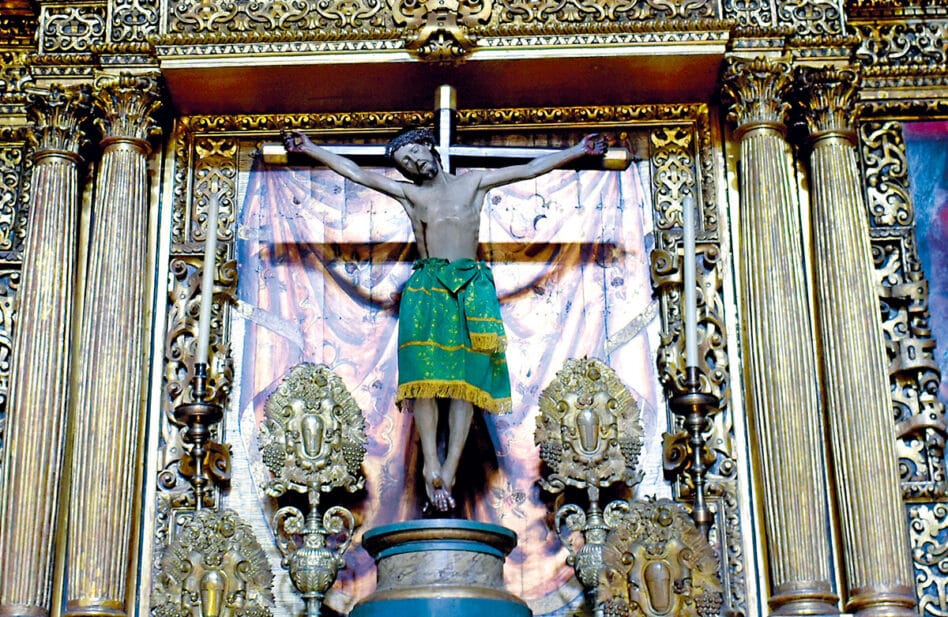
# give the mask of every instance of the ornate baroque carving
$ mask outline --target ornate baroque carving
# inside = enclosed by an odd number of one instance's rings
[[[135,76],[128,73],[122,73],[118,75],[104,75],[97,82],[98,92],[93,104],[99,113],[94,121],[105,138],[116,137],[136,140],[145,146],[149,137],[159,133],[160,129],[156,121],[156,114],[161,105],[160,94],[156,78],[152,76]]]
[[[23,246],[26,234],[27,208],[32,167],[32,159],[28,154],[25,143],[0,143],[0,254],[16,260],[22,259]]]
[[[91,108],[91,88],[87,85],[68,87],[53,85],[47,91],[29,90],[30,106],[29,111],[34,123],[34,130],[29,134],[37,152],[53,151],[73,153],[77,155],[80,149],[87,141],[85,131],[76,129],[89,115]]]
[[[589,23],[646,21],[713,18],[719,17],[717,3],[706,0],[693,0],[684,2],[673,0],[628,0],[606,3],[593,0],[542,0],[538,2],[531,0],[514,0],[499,5],[493,23],[497,24],[514,23],[520,24],[543,23]]]
[[[7,407],[10,388],[11,366],[13,351],[13,344],[14,308],[16,292],[19,285],[20,275],[19,269],[9,268],[0,268],[0,472],[2,472],[2,454],[4,446],[4,439]]]
[[[853,27],[860,41],[855,53],[856,60],[867,66],[878,66],[894,67],[920,65],[945,65],[948,61],[948,21],[942,20],[920,21],[912,20],[886,23],[859,23]]]
[[[299,492],[328,492],[336,488],[344,488],[350,492],[361,489],[364,484],[361,467],[365,452],[364,418],[361,410],[346,388],[344,382],[326,366],[306,363],[292,368],[265,404],[265,419],[258,439],[264,462],[274,476],[265,489],[268,494],[277,498],[288,490]]]
[[[160,2],[156,0],[113,0],[108,3],[109,14],[108,18],[109,32],[108,40],[113,43],[120,43],[143,42],[150,36],[158,33]]]
[[[394,28],[390,11],[382,11],[383,0],[272,0],[261,2],[239,0],[229,3],[208,3],[195,0],[183,0],[170,7],[168,33],[229,33],[267,32],[292,30],[297,40],[305,32],[332,31],[336,32],[353,29],[364,32],[381,29],[388,30]]]
[[[784,98],[792,84],[792,76],[789,65],[783,62],[772,62],[760,57],[751,61],[733,60],[727,65],[722,85],[723,92],[730,100],[728,119],[739,128],[763,124],[777,128],[784,125],[790,104]]]
[[[918,608],[921,615],[938,616],[948,614],[948,598],[945,594],[946,559],[948,559],[948,543],[944,542],[948,534],[948,503],[925,503],[908,506],[909,526],[912,539],[912,557],[915,569],[916,581],[916,590],[919,602]]]
[[[932,338],[928,308],[928,284],[921,266],[915,242],[914,215],[908,181],[907,161],[900,123],[895,121],[869,121],[859,125],[860,146],[871,225],[873,255],[881,299],[883,328],[888,356],[892,403],[900,439],[897,443],[903,497],[908,500],[943,499],[948,493],[944,456],[946,427],[944,407],[937,397],[940,374],[934,358],[935,342]]]
[[[640,412],[630,393],[612,369],[597,359],[571,359],[557,372],[555,381],[544,390],[539,400],[540,414],[537,422],[535,441],[540,447],[540,457],[554,473],[540,481],[548,491],[558,492],[567,485],[583,488],[591,486],[606,487],[621,482],[634,486],[642,477],[637,470],[639,456],[643,443],[643,430],[639,419]]]
[[[910,224],[914,219],[908,182],[908,173],[904,142],[899,123],[892,121],[886,122],[867,122],[860,124],[859,132],[867,198],[869,209],[870,221],[873,227],[901,226]]]
[[[812,138],[828,132],[852,133],[852,114],[859,85],[859,76],[857,72],[849,69],[842,70],[830,68],[818,69],[808,69],[800,67],[795,74],[799,91],[805,95],[805,116]]]
[[[724,0],[724,16],[731,19],[735,19],[741,28],[767,28],[775,26],[775,11],[774,0]]]
[[[777,0],[777,19],[778,25],[792,25],[797,35],[836,35],[842,33],[844,12],[841,0]]]
[[[195,615],[216,615],[220,617],[270,617],[273,600],[271,588],[273,576],[266,557],[249,526],[233,511],[200,510],[177,516],[175,536],[162,554],[151,597],[151,614],[155,617],[191,617]]]
[[[176,422],[173,412],[176,407],[189,401],[189,385],[194,377],[194,364],[200,296],[202,255],[175,256],[170,263],[169,311],[165,340],[165,393],[164,408],[166,421],[162,423],[161,450],[159,465],[158,484],[163,495],[159,499],[169,499],[171,507],[183,507],[189,504],[193,496],[179,469],[185,454],[183,431],[187,429]],[[237,275],[235,262],[229,261],[223,263],[215,277],[214,301],[212,318],[211,362],[209,368],[208,391],[210,400],[223,401],[233,380],[233,368],[227,343],[229,331],[225,300],[233,297],[236,289]],[[219,252],[226,250],[226,246],[220,245]],[[216,263],[222,263],[220,254]]]
[[[41,54],[90,52],[93,45],[105,43],[106,23],[106,9],[104,5],[68,4],[60,5],[42,4],[41,25],[38,49]]]
[[[628,512],[621,516],[615,528],[610,532],[603,551],[604,568],[600,576],[599,600],[607,617],[654,617],[671,614],[687,617],[717,617],[723,603],[723,588],[717,574],[717,560],[712,549],[680,505],[668,500],[631,502]]]

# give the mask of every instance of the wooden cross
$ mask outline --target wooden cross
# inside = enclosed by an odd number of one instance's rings
[[[452,86],[442,84],[435,92],[435,135],[443,169],[453,173],[457,162],[462,162],[466,166],[475,166],[495,160],[513,164],[558,151],[554,148],[542,148],[495,146],[468,146],[453,144],[457,118],[456,91]],[[632,161],[631,153],[623,147],[610,147],[602,157],[582,157],[562,167],[566,169],[601,169],[621,171],[629,167]],[[361,161],[376,162],[386,167],[392,164],[385,158],[385,145],[343,144],[319,145],[334,153]],[[283,143],[265,143],[261,148],[264,162],[270,164],[286,164],[289,158]]]

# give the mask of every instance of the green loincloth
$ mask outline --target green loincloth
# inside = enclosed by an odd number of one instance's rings
[[[398,358],[399,385],[396,400],[439,397],[466,400],[489,412],[508,412],[511,408],[511,390],[505,354],[505,334],[491,271],[485,263],[466,258],[450,262],[446,259],[431,258],[415,261],[413,273],[402,292],[399,309]]]

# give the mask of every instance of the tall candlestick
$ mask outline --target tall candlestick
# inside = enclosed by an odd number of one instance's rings
[[[213,288],[216,263],[217,230],[219,213],[219,202],[217,194],[212,194],[209,201],[206,229],[206,236],[201,293],[201,301],[198,334],[198,344],[196,358],[197,363],[209,363],[209,344],[211,316],[213,301]]]
[[[696,292],[696,256],[695,233],[695,202],[691,196],[686,196],[683,203],[683,220],[684,268],[683,291],[684,289],[686,367],[698,367],[697,347]]]

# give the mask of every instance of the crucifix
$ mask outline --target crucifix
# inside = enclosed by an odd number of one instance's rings
[[[356,183],[389,196],[402,205],[410,221],[420,256],[402,292],[399,304],[397,403],[411,406],[422,449],[425,486],[429,507],[441,515],[453,511],[456,505],[452,493],[460,459],[476,407],[495,414],[511,410],[510,384],[505,353],[505,333],[491,270],[485,262],[477,260],[480,215],[487,192],[493,188],[535,177],[584,159],[611,169],[625,169],[631,160],[626,150],[619,148],[609,154],[604,138],[593,133],[567,149],[501,148],[474,148],[451,144],[456,118],[455,95],[451,86],[441,86],[436,97],[436,131],[413,129],[402,131],[385,146],[318,146],[300,131],[284,135],[283,147],[264,146],[264,162],[286,163],[288,153],[304,155]],[[526,162],[490,169],[475,169],[454,175],[454,161],[489,158]],[[359,165],[356,160],[384,156],[408,179],[402,182]],[[448,434],[442,459],[438,445],[439,400],[447,404]]]

